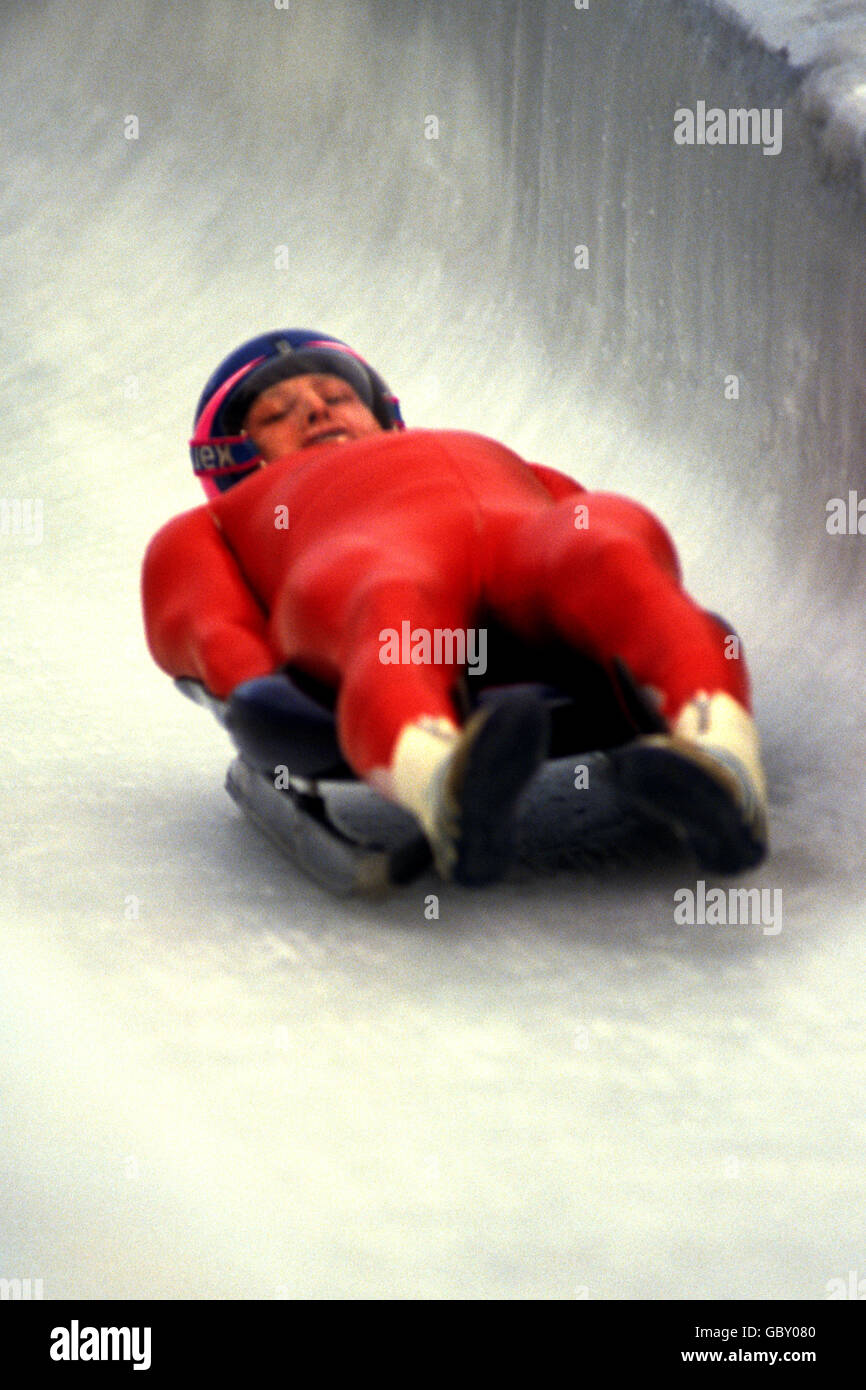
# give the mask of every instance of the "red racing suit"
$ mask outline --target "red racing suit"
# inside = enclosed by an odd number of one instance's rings
[[[388,766],[397,736],[406,725],[428,715],[459,722],[453,696],[462,671],[450,664],[382,664],[383,630],[468,630],[487,609],[519,636],[535,641],[557,637],[608,667],[618,657],[639,685],[655,688],[669,722],[697,691],[725,691],[749,709],[748,676],[743,659],[731,659],[721,622],[697,606],[681,587],[678,559],[669,535],[649,511],[625,497],[588,491],[555,470],[527,463],[503,445],[472,433],[416,429],[309,447],[277,460],[210,502],[175,518],[159,531],[148,547],[143,568],[143,606],[148,643],[155,660],[169,675],[198,677],[215,695],[225,698],[238,683],[291,664],[337,688],[337,732],[344,755],[360,777]]]

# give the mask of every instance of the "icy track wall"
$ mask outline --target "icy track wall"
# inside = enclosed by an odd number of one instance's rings
[[[544,5],[426,7],[421,25],[413,8],[389,7],[387,28],[416,52],[436,48],[470,57],[500,137],[472,172],[472,186],[485,185],[508,243],[490,246],[491,275],[483,277],[470,307],[483,318],[503,286],[521,324],[532,323],[556,371],[545,400],[554,412],[564,391],[577,403],[607,399],[651,440],[666,439],[682,464],[671,483],[674,509],[694,511],[714,564],[725,555],[749,587],[771,574],[812,593],[815,579],[832,604],[864,597],[863,544],[827,537],[827,501],[863,484],[866,458],[866,247],[860,154],[866,105],[849,99],[866,70],[838,60],[812,70],[795,66],[737,19],[731,7],[667,2],[591,4],[584,11],[554,0]],[[778,112],[781,148],[674,144],[675,111],[700,107]],[[554,445],[561,465],[586,470],[577,410]],[[458,119],[444,100],[437,161],[447,168],[449,129]],[[626,465],[629,483],[639,489],[647,459]],[[458,218],[470,196],[468,179],[459,181]],[[733,517],[740,544],[731,554]],[[452,233],[436,223],[442,242]],[[584,246],[585,266],[574,264]]]

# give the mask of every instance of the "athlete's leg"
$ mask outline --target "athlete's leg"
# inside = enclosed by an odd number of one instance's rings
[[[657,691],[661,714],[670,722],[697,691],[724,691],[748,709],[750,680],[737,642],[729,642],[718,620],[700,608],[682,588],[676,551],[666,530],[648,510],[624,497],[601,493],[590,493],[539,511],[494,534],[485,582],[486,596],[494,609],[523,636],[540,637],[549,634],[565,639],[607,666],[617,659],[625,663],[638,685]]]
[[[458,721],[452,695],[462,673],[453,658],[460,654],[457,644],[435,643],[435,632],[467,628],[475,601],[474,565],[469,562],[464,525],[458,520],[446,542],[449,565],[435,567],[429,555],[429,538],[422,537],[414,548],[407,537],[395,538],[392,544],[330,541],[294,565],[274,605],[271,624],[278,644],[288,660],[337,689],[338,738],[346,760],[362,778],[388,766],[398,734],[406,725],[425,718],[455,728]],[[424,633],[429,637],[426,652],[420,643]]]
[[[606,665],[619,657],[639,686],[653,690],[669,732],[643,737],[611,755],[622,781],[636,798],[681,829],[705,869],[730,872],[757,864],[766,850],[766,790],[757,731],[750,714],[748,673],[737,640],[725,633],[718,619],[699,608],[681,587],[677,558],[668,535],[651,514],[626,499],[604,494],[590,494],[540,513],[492,533],[486,593],[503,617],[525,634],[557,633]]]
[[[441,523],[435,534],[435,551],[429,534],[393,537],[388,547],[329,546],[296,566],[273,609],[273,627],[287,658],[338,687],[337,715],[339,740],[344,756],[359,776],[413,813],[428,834],[440,872],[467,884],[480,884],[502,876],[512,857],[512,812],[521,790],[545,754],[547,735],[545,711],[527,700],[485,710],[460,731],[454,691],[464,670],[467,632],[479,607],[478,527],[474,512],[466,512],[444,533]]]
[[[460,719],[453,698],[463,670],[456,660],[460,643],[443,639],[443,633],[465,632],[471,621],[473,598],[469,576],[459,585],[453,565],[447,585],[430,575],[392,575],[386,571],[369,575],[348,602],[340,655],[341,678],[337,707],[338,735],[346,756],[362,777],[381,782],[384,771],[390,766],[398,737],[407,727],[423,724],[433,731],[456,730]]]

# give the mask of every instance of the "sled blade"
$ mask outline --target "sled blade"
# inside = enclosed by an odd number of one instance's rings
[[[377,895],[396,884],[409,882],[426,868],[430,860],[429,846],[419,831],[392,846],[366,844],[344,833],[330,819],[322,799],[291,785],[284,790],[276,788],[266,775],[255,771],[238,756],[230,765],[226,778],[226,790],[242,811],[304,873],[336,896]]]

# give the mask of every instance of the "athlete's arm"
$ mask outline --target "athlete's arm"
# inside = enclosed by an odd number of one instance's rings
[[[562,473],[546,465],[528,462],[528,466],[556,502],[568,496],[585,492],[587,488]]]
[[[214,695],[224,699],[239,682],[274,671],[282,662],[269,643],[266,617],[248,586],[206,507],[199,507],[172,520],[157,533],[145,553],[142,576],[142,595],[146,636],[150,650],[157,664],[171,676],[189,676],[201,680]]]

